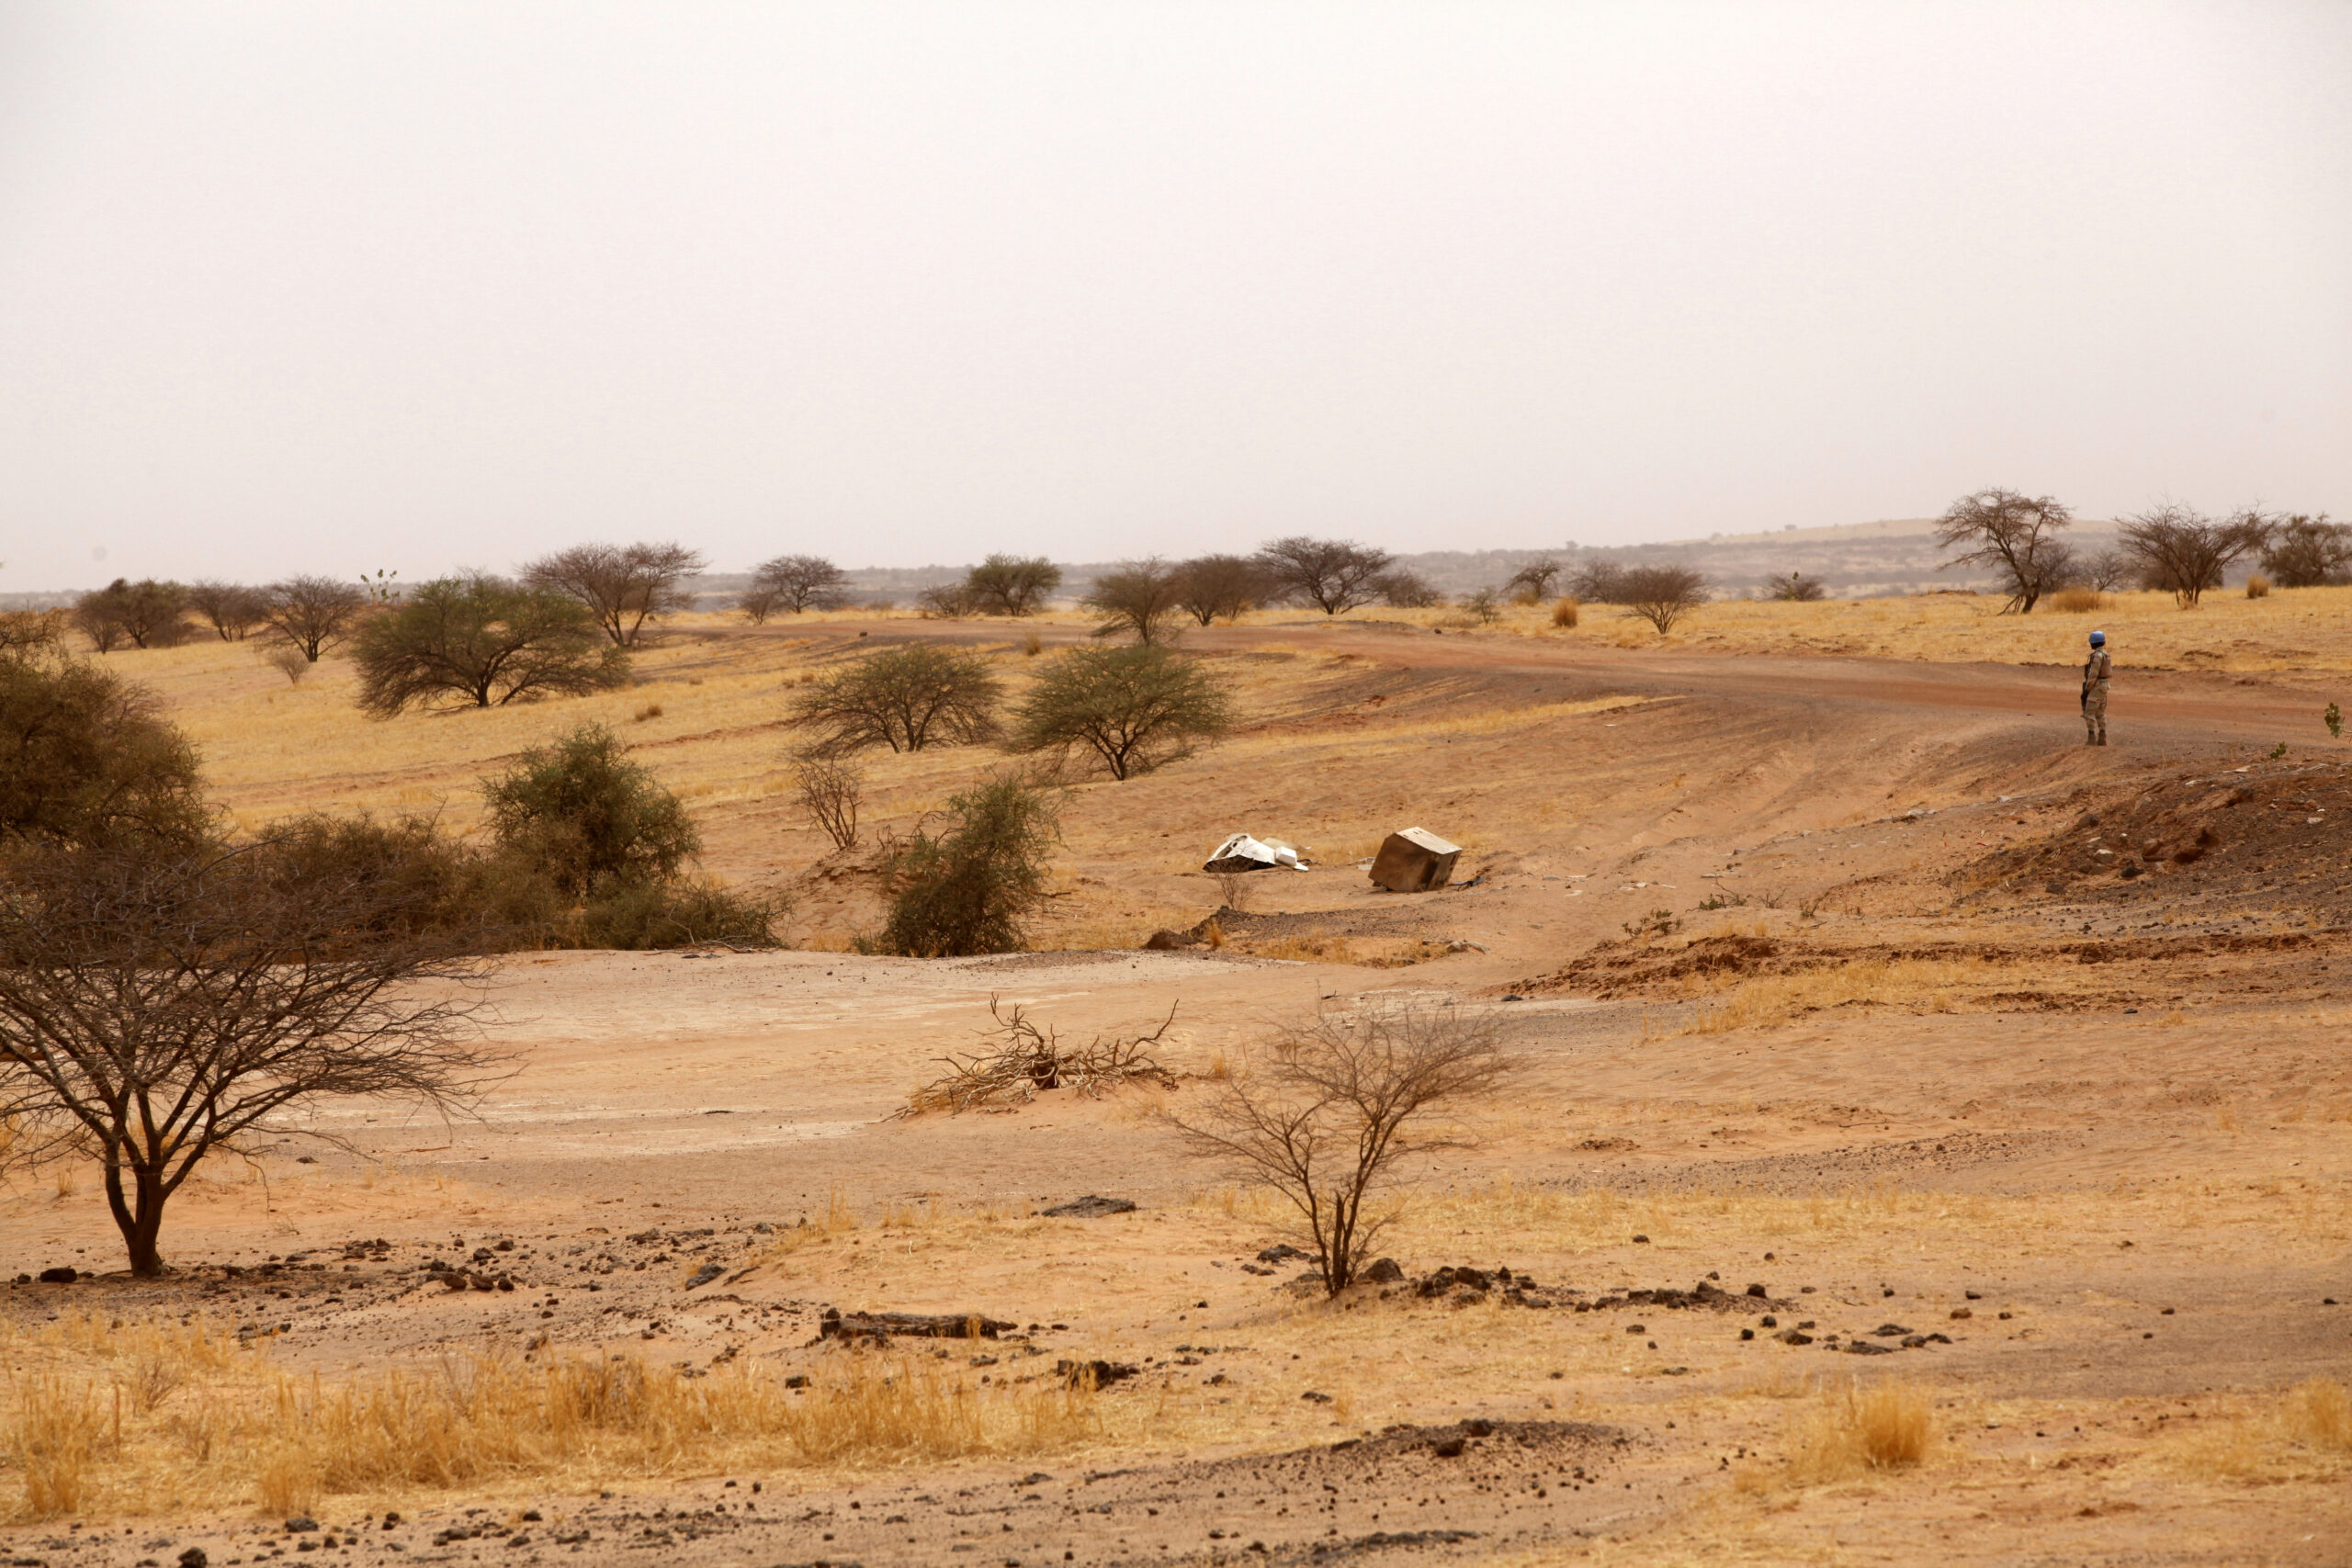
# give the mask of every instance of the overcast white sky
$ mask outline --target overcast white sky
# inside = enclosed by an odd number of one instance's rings
[[[0,591],[79,587],[113,578],[496,567],[582,538],[679,537],[727,570],[800,548],[858,565],[965,560],[1001,548],[1080,559],[1249,547],[1283,531],[1344,534],[1400,549],[1608,543],[1928,513],[1986,483],[2053,492],[2092,516],[2170,499],[2352,511],[2352,4],[1335,5],[100,4],[0,4]]]

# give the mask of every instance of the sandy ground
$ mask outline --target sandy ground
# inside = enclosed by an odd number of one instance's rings
[[[608,1356],[822,1375],[846,1353],[813,1343],[824,1309],[985,1313],[1017,1327],[934,1364],[997,1388],[1085,1359],[1136,1368],[1101,1393],[1095,1437],[1038,1455],[937,1465],[576,1471],[323,1499],[317,1513],[342,1553],[447,1562],[2352,1562],[2352,1455],[2298,1437],[2278,1414],[2295,1384],[2352,1372],[2352,778],[2340,748],[2267,755],[2315,692],[2295,675],[2155,673],[2118,688],[2109,749],[2083,748],[2064,671],[1624,649],[1395,628],[1220,628],[1195,640],[1206,654],[1273,660],[1253,734],[1149,779],[1080,788],[1069,818],[1064,926],[1119,933],[1121,948],[926,963],[825,952],[530,954],[507,964],[490,998],[515,1069],[469,1122],[423,1122],[386,1106],[325,1104],[251,1165],[211,1172],[174,1210],[169,1281],[128,1281],[94,1184],[14,1191],[0,1217],[7,1275],[68,1263],[98,1278],[6,1291],[15,1372],[51,1363],[71,1322],[207,1315],[290,1374],[332,1380],[467,1353]],[[1328,1303],[1257,1255],[1290,1235],[1279,1210],[1194,1159],[1154,1114],[1288,1018],[1406,1002],[1491,1010],[1528,1063],[1511,1094],[1466,1114],[1478,1144],[1419,1169],[1385,1248],[1414,1280],[1442,1265],[1508,1269],[1532,1292],[1370,1290]],[[1081,1036],[1177,1017],[1165,1056],[1183,1084],[1091,1100],[1051,1092],[1007,1112],[892,1118],[940,1055],[975,1043],[995,997]],[[13,1526],[5,1545],[21,1562],[241,1562],[316,1544],[194,1483],[180,1503],[101,1479],[82,1516]],[[1804,1422],[1846,1379],[1917,1382],[1934,1401],[1934,1451],[1921,1467],[1805,1485],[1785,1472]],[[1227,951],[1127,952],[1153,924],[1199,921],[1220,897],[1197,859],[1234,826],[1332,847],[1314,871],[1254,878]],[[757,793],[707,803],[711,860],[735,873],[799,878],[817,855]],[[1470,842],[1456,887],[1410,898],[1372,891],[1353,858],[1411,820]],[[845,935],[869,896],[854,874],[799,880],[801,939]],[[1282,940],[1324,942],[1397,966],[1255,957]],[[1103,1219],[1040,1218],[1035,1211],[1090,1193],[1138,1205]],[[445,1291],[434,1260],[506,1275],[514,1290]],[[1626,1300],[1711,1282],[1725,1302]]]

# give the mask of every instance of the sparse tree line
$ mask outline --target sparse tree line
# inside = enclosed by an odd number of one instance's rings
[[[2222,587],[2226,571],[2242,559],[2258,558],[2268,586],[2306,587],[2352,583],[2352,526],[2332,523],[2325,515],[2283,514],[2249,507],[2222,518],[2170,502],[2121,520],[2116,548],[2079,556],[2061,535],[2075,522],[2070,509],[2053,498],[1995,488],[1957,500],[1939,521],[1938,543],[1961,551],[1951,563],[1992,567],[2007,596],[2005,610],[2027,615],[2046,597],[2067,589],[2110,591],[2130,587],[2170,593],[2183,608],[2195,608],[2205,592]]]

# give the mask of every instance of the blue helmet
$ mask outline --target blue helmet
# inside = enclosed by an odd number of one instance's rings
[[[2094,647],[2103,647],[2106,640],[2104,632],[2095,630],[2089,634],[2089,642]]]

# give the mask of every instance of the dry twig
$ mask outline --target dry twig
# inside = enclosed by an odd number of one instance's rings
[[[1007,1013],[992,996],[989,1007],[996,1026],[981,1034],[997,1042],[994,1048],[968,1057],[941,1057],[950,1073],[916,1090],[895,1117],[903,1118],[938,1110],[957,1113],[972,1109],[1027,1103],[1039,1089],[1069,1089],[1093,1098],[1129,1082],[1148,1082],[1172,1090],[1177,1077],[1148,1053],[1162,1040],[1176,1013],[1175,1007],[1151,1032],[1132,1036],[1097,1036],[1083,1048],[1064,1049],[1053,1029],[1034,1022],[1017,1003]]]

